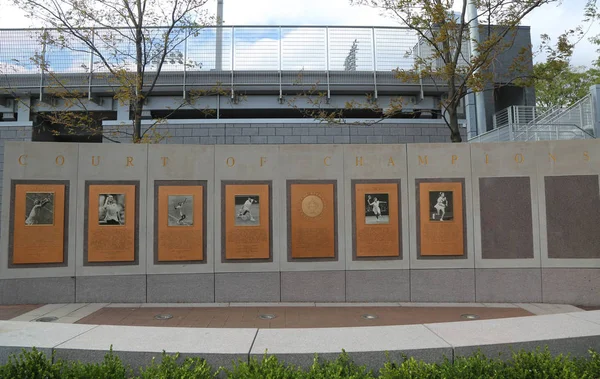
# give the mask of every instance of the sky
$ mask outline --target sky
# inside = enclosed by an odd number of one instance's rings
[[[224,0],[224,25],[323,25],[366,26],[401,26],[395,19],[380,15],[378,10],[362,6],[351,6],[348,0]],[[582,10],[585,0],[564,0],[561,6],[549,5],[541,7],[528,16],[523,24],[531,27],[531,35],[534,49],[539,46],[541,33],[549,34],[555,41],[557,36],[567,29],[576,27],[582,20]],[[16,28],[39,27],[32,20],[25,18],[23,12],[13,6],[11,0],[0,0],[0,28]],[[572,61],[573,65],[588,65],[597,57],[596,48],[585,38],[576,49]],[[589,36],[600,34],[600,25],[595,24],[589,32]],[[208,8],[216,10],[216,0],[209,0]],[[543,60],[543,55],[536,55],[535,61]]]

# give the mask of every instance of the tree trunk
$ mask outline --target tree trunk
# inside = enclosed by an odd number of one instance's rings
[[[133,143],[139,143],[141,138],[141,127],[142,117],[143,103],[143,99],[137,98],[134,104],[134,111],[133,118],[134,116],[133,125]]]
[[[455,104],[450,104],[448,108],[447,107],[447,112],[449,120],[449,127],[451,134],[451,142],[462,142],[462,136],[461,138],[458,122],[458,116]]]

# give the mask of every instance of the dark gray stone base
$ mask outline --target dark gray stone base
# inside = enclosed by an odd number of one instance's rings
[[[104,276],[82,276],[76,278],[76,302],[103,303],[142,303],[146,302],[146,275],[108,275]]]
[[[8,279],[0,280],[0,304],[37,304],[60,303],[71,303],[75,302],[75,279],[72,277],[54,277],[52,278],[30,278]]]
[[[214,302],[215,298],[214,288],[215,280],[213,272],[208,274],[152,274],[147,275],[147,303],[209,303]]]
[[[410,302],[410,279],[409,270],[365,270],[363,271],[346,271],[346,302]]]
[[[219,303],[224,302],[280,302],[280,272],[259,272],[257,273],[215,273],[215,302]]]
[[[411,282],[411,302],[475,302],[475,278],[474,269],[417,269],[410,272]]]
[[[574,305],[593,306],[600,306],[600,268],[544,268],[542,271],[542,290],[544,303],[561,303]]]
[[[476,291],[476,302],[521,303],[542,303],[542,295],[541,268],[503,268],[501,269],[475,269]]]
[[[339,271],[323,271],[301,272],[281,272],[281,302],[345,302],[345,271],[341,270]]]

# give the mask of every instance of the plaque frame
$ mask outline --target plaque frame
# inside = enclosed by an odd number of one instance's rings
[[[381,261],[402,260],[404,253],[403,249],[402,226],[402,220],[401,179],[351,179],[351,202],[352,232],[352,261]],[[357,244],[356,221],[356,184],[397,184],[397,193],[398,205],[397,209],[398,213],[398,240],[399,252],[398,256],[377,256],[361,257],[357,256]]]
[[[221,263],[264,263],[273,262],[274,251],[273,250],[273,186],[271,180],[221,180],[221,224],[221,228],[220,232],[221,236]],[[226,185],[267,185],[268,189],[269,224],[268,226],[269,234],[269,258],[245,259],[228,259],[226,256],[226,223],[227,219],[226,204]]]
[[[56,267],[68,267],[69,222],[69,212],[70,180],[39,180],[17,179],[11,179],[10,211],[9,218],[9,239],[7,259],[7,268],[12,269]],[[16,186],[21,184],[40,185],[64,185],[64,205],[63,238],[63,262],[55,263],[37,263],[13,264],[14,252],[14,241]],[[53,226],[57,226],[55,221]]]
[[[139,232],[140,210],[140,181],[138,180],[129,181],[117,180],[113,181],[109,180],[96,181],[98,180],[85,180],[84,209],[83,252],[83,266],[87,267],[98,266],[139,266]],[[135,208],[134,213],[135,217],[134,232],[134,259],[130,261],[90,262],[88,259],[88,244],[89,222],[89,194],[91,185],[133,185],[135,188]]]
[[[338,192],[337,179],[328,179],[326,180],[286,180],[286,205],[287,241],[286,246],[287,250],[286,254],[287,258],[287,262],[335,262],[339,261],[339,256],[338,209]],[[333,230],[334,232],[334,257],[312,258],[292,258],[292,237],[291,214],[291,187],[295,184],[333,184],[334,222]]]
[[[207,186],[207,180],[154,180],[154,202],[153,223],[154,239],[153,246],[154,250],[153,253],[154,265],[160,265],[205,264],[207,263]],[[160,186],[198,186],[202,187],[202,221],[203,225],[202,229],[203,237],[203,260],[170,261],[159,261],[158,256],[158,230],[159,228],[158,221],[159,199],[158,194]]]
[[[467,231],[466,197],[465,178],[419,178],[415,180],[415,186],[416,194],[415,198],[416,212],[416,252],[418,260],[465,260],[469,258],[468,254]],[[462,188],[462,215],[463,221],[462,225],[463,235],[463,248],[464,254],[460,255],[421,255],[421,231],[420,190],[420,183],[451,183],[460,184]]]

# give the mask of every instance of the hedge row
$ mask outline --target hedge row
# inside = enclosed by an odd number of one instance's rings
[[[43,353],[34,349],[30,351],[24,351],[17,356],[11,356],[7,364],[0,366],[0,378],[23,379],[96,379],[100,378],[115,379],[137,378],[144,379],[188,379],[221,377],[247,379],[339,379],[343,378],[360,379],[382,378],[387,379],[421,378],[450,379],[488,378],[517,379],[527,378],[536,379],[549,378],[585,379],[600,378],[600,355],[591,350],[588,358],[573,358],[566,356],[553,357],[548,351],[524,352],[513,353],[512,358],[506,361],[488,358],[481,354],[436,364],[430,364],[408,358],[396,363],[389,361],[377,372],[371,372],[364,367],[356,365],[345,351],[334,361],[323,361],[316,356],[313,365],[307,370],[283,364],[274,356],[266,356],[260,361],[253,359],[248,362],[233,363],[230,368],[213,369],[203,360],[199,358],[179,359],[179,354],[171,355],[163,353],[160,364],[153,360],[148,367],[140,368],[135,375],[133,369],[124,365],[118,356],[111,351],[105,357],[104,362],[95,364],[63,361],[48,357]]]

